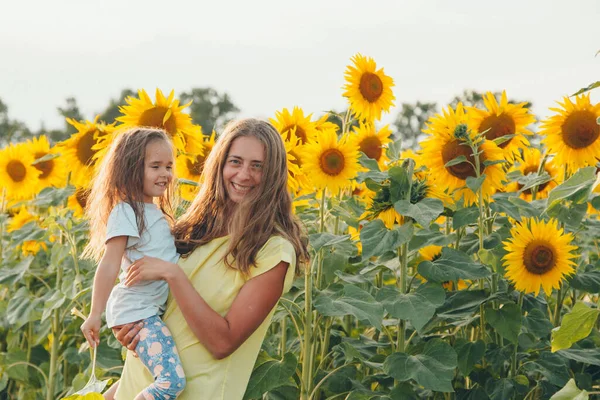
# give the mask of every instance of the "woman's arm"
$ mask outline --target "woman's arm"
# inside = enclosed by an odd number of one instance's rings
[[[276,304],[282,293],[286,273],[289,264],[283,261],[270,270],[246,282],[240,290],[227,314],[223,317],[212,309],[198,293],[181,268],[176,263],[168,267],[155,265],[160,264],[160,260],[147,257],[137,261],[130,267],[125,285],[133,284],[139,280],[156,279],[163,279],[168,282],[171,293],[178,304],[191,330],[216,359],[221,359],[227,357],[237,349],[262,323]]]
[[[105,252],[103,257],[99,264],[94,277],[91,310],[89,315],[85,322],[82,324],[81,329],[89,344],[93,347],[99,344],[99,331],[101,324],[101,316],[105,309],[108,298],[117,278],[121,263],[122,258],[126,247],[128,236],[118,236],[108,240],[105,247]]]

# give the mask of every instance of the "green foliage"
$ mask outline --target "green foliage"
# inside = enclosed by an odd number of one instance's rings
[[[570,348],[576,342],[587,337],[592,330],[600,312],[598,309],[592,309],[581,302],[579,302],[574,306],[572,311],[564,316],[561,326],[552,332],[552,352]]]
[[[439,339],[433,339],[425,344],[423,351],[416,355],[411,355],[403,353],[395,353],[386,358],[382,369],[388,374],[399,381],[406,381],[413,378],[417,383],[427,389],[443,392],[453,392],[451,381],[454,374],[454,370],[457,366],[457,355],[453,348],[445,342]]]

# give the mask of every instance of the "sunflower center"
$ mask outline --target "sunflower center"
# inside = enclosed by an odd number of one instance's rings
[[[51,173],[53,169],[54,165],[54,160],[49,160],[47,161],[41,162],[34,165],[33,166],[38,170],[42,172],[39,177],[41,179],[48,177]],[[47,154],[43,152],[37,152],[34,156],[35,160],[45,156]]]
[[[379,161],[382,155],[382,148],[380,140],[375,136],[369,136],[362,140],[359,145],[361,151],[366,154],[370,158]]]
[[[79,160],[83,165],[89,166],[94,165],[96,160],[92,157],[95,155],[96,151],[91,148],[96,144],[94,137],[95,130],[90,130],[85,133],[79,140],[77,144],[77,149],[76,153]]]
[[[475,161],[471,149],[468,145],[464,144],[457,140],[452,140],[445,144],[442,149],[442,156],[444,164],[460,156],[465,156],[468,161],[466,161],[445,168],[452,175],[462,180],[466,180],[467,177],[475,177],[476,173],[474,167]]]
[[[190,173],[196,176],[200,176],[202,172],[205,161],[205,156],[200,156],[200,155],[195,157],[194,161],[187,159],[186,164],[187,162],[187,167]]]
[[[539,166],[532,166],[534,165],[526,167],[523,171],[523,175],[525,176],[531,173],[537,173]],[[538,193],[542,191],[549,183],[550,182],[546,182],[539,185],[537,191]],[[531,188],[530,188],[522,192],[526,194],[530,194],[532,193]],[[519,191],[524,185],[518,183],[518,185]]]
[[[304,144],[307,142],[307,136],[305,130],[301,127],[297,125],[291,125],[284,128],[283,131],[287,133],[286,138],[287,142],[291,140],[292,129],[296,128],[295,129],[295,133],[296,137],[300,139],[301,143]]]
[[[7,172],[13,182],[20,182],[24,180],[26,176],[26,168],[24,164],[20,161],[16,160],[11,160],[7,165]]]
[[[327,174],[331,176],[336,176],[341,173],[344,169],[344,155],[337,149],[328,149],[323,152],[320,158],[320,166],[322,171]]]
[[[571,113],[565,120],[562,126],[563,139],[567,146],[576,149],[585,148],[595,142],[600,135],[600,125],[597,124],[596,119],[596,115],[592,112],[588,110],[578,110]]]
[[[373,103],[379,99],[383,92],[383,84],[380,78],[376,74],[368,72],[362,74],[360,81],[359,88],[362,95],[368,102]]]
[[[82,190],[80,189],[76,191],[75,196],[76,199],[81,208],[85,209],[86,206],[89,193],[87,190]]]
[[[530,273],[538,275],[544,275],[555,267],[555,258],[553,249],[546,244],[533,241],[527,245],[524,251],[524,263],[526,268]]]
[[[488,131],[484,134],[488,140],[493,140],[505,136],[515,134],[516,130],[515,122],[512,117],[502,112],[500,115],[491,115],[485,118],[480,125],[479,130],[481,132]],[[507,140],[500,144],[499,147],[504,148],[509,144],[511,140]]]
[[[157,106],[144,111],[139,119],[139,125],[142,126],[156,127],[165,129],[172,137],[177,131],[176,121],[172,114],[169,117],[165,122],[164,117],[169,110],[167,107],[163,107]]]

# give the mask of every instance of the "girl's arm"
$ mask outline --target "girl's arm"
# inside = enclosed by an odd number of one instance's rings
[[[108,298],[117,278],[120,269],[121,261],[126,247],[128,236],[118,236],[110,239],[106,242],[104,255],[101,260],[94,276],[91,311],[86,321],[82,324],[81,329],[89,344],[93,347],[99,344],[99,332],[101,325],[101,316],[105,309]]]
[[[249,280],[241,289],[227,314],[223,317],[212,309],[201,297],[183,271],[177,264],[161,265],[164,261],[148,257],[137,261],[130,267],[125,284],[130,285],[140,280],[155,279],[163,279],[168,282],[171,293],[177,302],[191,330],[216,359],[225,358],[235,351],[262,323],[276,304],[282,294],[286,272],[289,264],[283,261],[270,270]]]

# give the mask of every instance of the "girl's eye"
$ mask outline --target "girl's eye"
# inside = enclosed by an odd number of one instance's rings
[[[253,168],[258,169],[262,169],[263,167],[263,165],[261,164],[255,164],[254,163]]]

